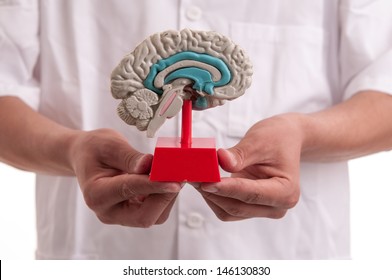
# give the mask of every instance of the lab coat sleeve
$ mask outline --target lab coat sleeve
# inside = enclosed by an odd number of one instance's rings
[[[342,0],[340,7],[340,19],[341,23],[340,38],[340,64],[342,86],[344,93],[343,99],[347,99],[359,91],[370,90],[374,90],[392,94],[392,1],[388,0]]]
[[[33,108],[38,109],[40,90],[39,85],[39,71],[38,67],[39,55],[39,10],[38,1],[30,0],[5,0],[0,2],[0,96],[17,96]]]

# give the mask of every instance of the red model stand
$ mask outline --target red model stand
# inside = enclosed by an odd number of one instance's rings
[[[155,150],[150,177],[150,181],[201,182],[220,182],[220,177],[215,142],[215,138],[192,138],[192,104],[191,100],[184,100],[182,111],[182,130],[181,137],[159,137],[157,143]]]

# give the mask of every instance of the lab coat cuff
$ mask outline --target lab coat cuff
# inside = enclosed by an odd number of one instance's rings
[[[359,92],[368,90],[377,91],[383,92],[392,95],[392,81],[391,77],[392,73],[392,50],[390,50],[383,55],[373,63],[367,67],[352,79],[346,88],[343,97],[345,101],[347,99]]]
[[[8,85],[0,84],[0,97],[5,96],[14,96],[18,97],[33,109],[38,111],[40,93],[40,89],[38,87],[22,86],[12,86]]]

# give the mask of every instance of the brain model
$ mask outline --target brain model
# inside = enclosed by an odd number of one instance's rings
[[[134,125],[141,131],[147,130],[147,137],[154,137],[156,132],[166,119],[175,116],[181,109],[184,99],[191,100],[193,109],[202,110],[224,104],[225,100],[231,100],[243,95],[245,91],[251,84],[252,66],[248,58],[242,49],[228,38],[215,32],[197,31],[186,29],[179,31],[168,31],[152,35],[136,47],[134,51],[124,57],[117,67],[113,71],[111,77],[111,91],[114,98],[122,100],[117,109],[119,115],[128,125]]]

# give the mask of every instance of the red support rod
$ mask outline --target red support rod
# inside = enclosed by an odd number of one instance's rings
[[[187,99],[185,99],[183,103],[182,110],[182,118],[181,139],[181,146],[190,148],[192,143],[192,101]]]

